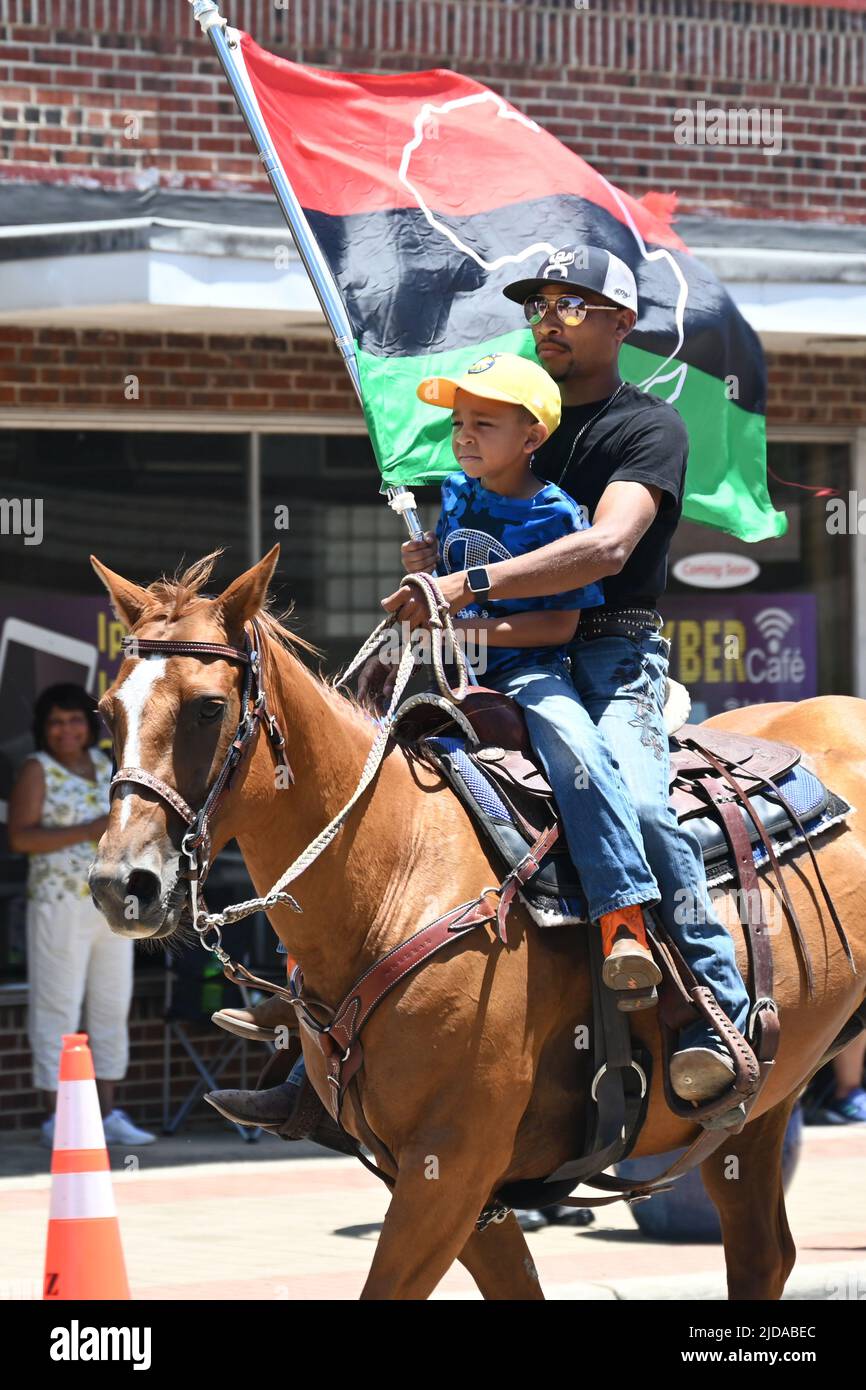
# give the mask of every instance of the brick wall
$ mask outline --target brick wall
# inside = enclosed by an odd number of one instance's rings
[[[838,356],[815,356],[804,354],[767,354],[768,380],[767,420],[769,425],[776,424],[794,425],[819,424],[829,426],[866,425],[866,391],[864,387],[864,361],[862,357]]]
[[[336,348],[324,338],[244,338],[174,334],[166,335],[59,329],[27,329],[0,325],[0,407],[43,405],[123,410],[132,425],[133,415],[150,409],[219,412],[230,410],[291,410],[361,414]],[[768,422],[792,424],[819,422],[828,425],[866,424],[862,358],[770,354],[767,359],[769,376]],[[126,401],[123,383],[131,373],[139,378],[140,400]]]
[[[327,338],[251,338],[181,334],[153,334],[55,329],[30,329],[0,326],[0,406],[116,407],[130,414],[149,409],[178,409],[186,411],[275,410],[361,413],[336,347]],[[126,399],[125,384],[130,375],[138,379],[139,400]]]
[[[162,1093],[164,1026],[162,1019],[162,982],[138,979],[129,1021],[130,1063],[126,1079],[117,1086],[116,1104],[127,1110],[136,1123],[159,1127],[162,1119]],[[31,1057],[27,1036],[27,1004],[0,1004],[0,1131],[38,1128],[44,1117],[40,1092],[33,1090]],[[170,1054],[170,1100],[172,1112],[181,1106],[198,1074],[179,1041],[173,1039]],[[246,1044],[247,1072],[242,1072],[240,1054],[220,1074],[219,1081],[224,1087],[253,1086],[268,1055],[262,1044]],[[216,1054],[231,1038],[211,1024],[186,1028],[187,1036],[211,1068]],[[202,1118],[202,1111],[212,1114],[202,1103],[192,1113],[192,1118]]]
[[[587,0],[586,10],[564,0],[291,0],[286,10],[266,0],[222,0],[227,15],[266,46],[299,62],[357,70],[452,66],[494,87],[630,192],[678,190],[683,211],[714,211],[731,216],[787,217],[862,222],[866,215],[866,12],[860,0],[854,8],[706,0]],[[95,180],[109,186],[265,189],[264,181],[211,50],[181,0],[24,0],[0,0],[0,179],[55,181]],[[753,147],[677,146],[673,137],[673,112],[700,101],[721,107],[765,106],[783,111],[784,148],[774,158]]]

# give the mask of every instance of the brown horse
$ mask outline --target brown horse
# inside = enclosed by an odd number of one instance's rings
[[[576,1025],[592,1021],[587,953],[581,928],[538,929],[517,902],[511,912],[508,948],[483,929],[453,943],[389,994],[364,1031],[364,1066],[346,1096],[342,1121],[396,1180],[363,1297],[414,1300],[429,1296],[456,1257],[468,1268],[486,1299],[542,1298],[538,1276],[514,1215],[478,1233],[474,1222],[492,1194],[508,1180],[545,1176],[574,1154],[590,1083],[573,1044]],[[136,637],[242,644],[244,624],[257,615],[264,635],[264,668],[271,702],[286,735],[295,785],[276,779],[272,748],[259,735],[217,818],[214,852],[234,837],[261,895],[350,798],[371,744],[375,727],[363,710],[311,673],[294,652],[300,642],[262,609],[277,558],[276,548],[214,599],[201,595],[215,556],[199,562],[176,581],[160,580],[144,589],[94,562],[120,617]],[[783,1021],[776,1067],[744,1127],[703,1164],[703,1178],[721,1217],[731,1299],[777,1299],[796,1259],[785,1213],[780,1166],[783,1135],[795,1099],[863,998],[866,987],[866,836],[861,812],[821,841],[821,864],[858,964],[853,976],[804,854],[789,859],[789,885],[815,967],[815,998],[809,1002],[800,961],[787,922],[774,937],[776,996]],[[474,898],[498,876],[465,811],[436,775],[392,747],[378,775],[332,844],[292,886],[304,912],[277,907],[269,916],[276,933],[302,965],[309,994],[334,1006],[371,962],[451,907]],[[176,788],[192,808],[200,806],[229,746],[241,710],[239,667],[219,657],[127,657],[101,704],[112,731],[118,763],[143,767]],[[180,869],[181,819],[154,792],[125,783],[115,801],[90,879],[95,897],[117,934],[164,939],[179,931],[188,887]],[[710,722],[794,743],[807,752],[818,775],[856,807],[866,807],[866,702],[845,696],[739,710]],[[662,1154],[689,1143],[700,1131],[669,1112],[661,1091],[657,1023],[653,1011],[631,1015],[633,1030],[656,1062],[648,1117],[634,1155]],[[305,1035],[305,1065],[320,1095],[327,1089],[321,1054]],[[741,930],[732,912],[740,968],[748,970]],[[726,1181],[725,1164],[732,1154],[739,1159],[739,1181]],[[139,900],[139,918],[129,922],[123,907],[131,893]]]

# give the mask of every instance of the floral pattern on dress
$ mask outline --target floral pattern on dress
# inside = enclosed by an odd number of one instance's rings
[[[41,825],[47,828],[67,827],[95,819],[109,812],[109,786],[111,778],[111,760],[99,749],[94,747],[89,750],[96,776],[95,783],[72,773],[43,751],[29,755],[40,762],[46,780]],[[54,902],[59,900],[88,898],[90,894],[87,879],[91,865],[96,856],[98,840],[88,840],[47,853],[29,855],[27,899]]]

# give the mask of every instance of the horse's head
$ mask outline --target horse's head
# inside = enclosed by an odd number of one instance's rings
[[[201,808],[227,757],[243,713],[244,667],[240,662],[214,655],[146,652],[147,641],[202,642],[244,649],[246,623],[261,610],[280,550],[276,545],[259,563],[236,579],[216,598],[201,594],[219,552],[206,557],[173,581],[160,579],[145,589],[109,570],[92,556],[91,563],[110,594],[115,613],[145,650],[139,655],[133,642],[114,682],[99,704],[112,736],[117,768],[141,770],[153,782],[171,790],[194,813]],[[165,938],[178,927],[189,891],[180,845],[188,827],[185,818],[164,793],[132,780],[116,784],[108,824],[89,876],[91,895],[114,932],[139,938]]]

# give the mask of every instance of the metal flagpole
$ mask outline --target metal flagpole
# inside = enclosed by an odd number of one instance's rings
[[[355,354],[351,325],[339,291],[274,148],[256,100],[234,58],[232,48],[237,46],[237,41],[227,36],[228,21],[221,15],[216,0],[189,0],[195,19],[212,44],[262,162],[341,354],[359,401],[363,408],[359,369]],[[412,539],[419,539],[423,534],[413,494],[402,485],[387,488],[388,504],[403,518]]]

